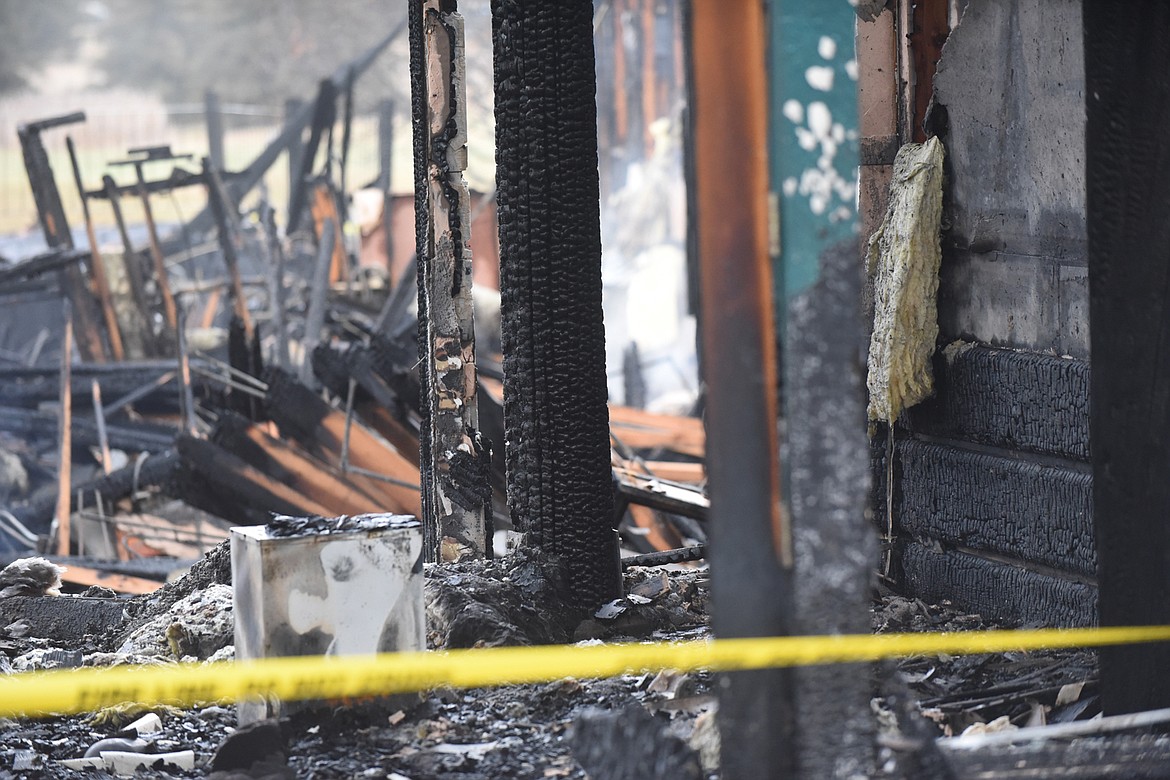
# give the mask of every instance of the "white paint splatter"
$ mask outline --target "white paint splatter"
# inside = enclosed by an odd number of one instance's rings
[[[831,60],[836,55],[837,45],[835,41],[828,36],[821,36],[818,43],[818,53],[824,60]]]
[[[785,117],[795,124],[803,124],[804,112],[803,107],[800,102],[794,99],[788,99],[783,103],[782,112]]]
[[[854,59],[849,59],[844,66],[845,70],[849,78],[854,81],[858,81],[859,70],[857,61]]]
[[[807,129],[803,127],[799,127],[795,130],[799,146],[806,151],[812,151],[816,149],[818,141],[815,135]]]
[[[817,139],[822,141],[829,138],[833,122],[831,111],[825,103],[820,101],[813,101],[807,106],[808,124],[809,128]]]
[[[807,69],[805,75],[807,83],[814,89],[821,91],[829,91],[833,88],[834,75],[833,68],[826,66],[812,66]]]
[[[831,131],[831,137],[835,143],[840,144],[844,142],[846,137],[846,133],[842,124],[838,123],[833,123]]]
[[[782,188],[783,192],[786,197],[791,197],[797,193],[798,181],[793,177],[787,177],[782,184]]]

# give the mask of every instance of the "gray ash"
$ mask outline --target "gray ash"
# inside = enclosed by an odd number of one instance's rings
[[[406,515],[378,514],[364,514],[331,518],[317,516],[303,517],[295,517],[276,515],[265,528],[270,538],[282,538],[336,533],[357,532],[415,527],[419,526],[419,521],[412,516]]]

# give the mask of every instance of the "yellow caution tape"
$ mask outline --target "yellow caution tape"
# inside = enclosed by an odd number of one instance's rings
[[[208,664],[49,671],[17,674],[0,679],[0,716],[83,713],[126,701],[190,706],[200,702],[272,696],[287,700],[359,698],[442,687],[469,688],[553,681],[567,677],[592,678],[663,669],[728,671],[867,661],[916,655],[948,654],[953,655],[1170,641],[1170,626],[904,634],[815,636],[580,646],[515,647],[341,657],[299,657]]]

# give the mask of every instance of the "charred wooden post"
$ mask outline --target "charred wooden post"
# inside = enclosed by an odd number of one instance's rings
[[[1170,624],[1170,523],[1170,363],[1170,221],[1170,137],[1170,92],[1165,74],[1170,71],[1170,45],[1163,32],[1170,23],[1170,7],[1154,1],[1121,3],[1084,0],[1087,206],[1091,339],[1090,434],[1093,468],[1093,502],[1098,561],[1100,624],[1105,625]],[[1150,644],[1101,649],[1100,662],[1103,708],[1108,715],[1170,706],[1170,644]]]
[[[18,135],[29,182],[46,242],[51,249],[72,249],[74,245],[54,175],[41,136],[44,130],[85,121],[85,115],[82,111],[71,114],[18,125]],[[100,316],[81,271],[74,262],[62,268],[61,286],[71,300],[81,331],[78,347],[84,359],[95,362],[105,362],[105,347],[101,339]]]
[[[123,269],[133,302],[133,306],[124,306],[119,313],[126,326],[123,330],[124,343],[128,358],[141,358],[165,353],[165,349],[160,350],[157,334],[151,322],[153,307],[139,253],[134,249],[121,208],[121,194],[113,178],[106,174],[103,178],[103,188],[112,211],[123,246]]]
[[[17,128],[25,165],[41,225],[50,248],[71,248],[72,244],[69,235],[69,229],[60,197],[40,134],[44,130],[85,121],[84,111],[23,124]]]
[[[290,182],[288,221],[285,233],[291,233],[296,230],[307,204],[309,181],[322,139],[330,130],[336,119],[336,102],[340,84],[330,79],[321,80],[313,108],[309,140],[302,152],[299,169],[294,180]]]
[[[327,222],[332,224],[334,237],[327,281],[331,284],[349,284],[352,277],[349,258],[345,244],[343,228],[344,220],[340,205],[341,195],[334,187],[327,174],[323,174],[313,183],[312,198],[310,209],[315,231],[318,237],[323,237],[324,226]]]
[[[62,341],[60,389],[58,467],[58,488],[56,509],[57,529],[57,555],[68,556],[70,551],[71,531],[70,525],[71,515],[72,419],[72,388],[71,373],[73,338],[73,323],[71,306],[65,302],[65,320]]]
[[[169,341],[177,325],[176,307],[162,250],[141,162],[136,162],[134,166],[139,196],[141,200],[155,279],[162,301],[165,326],[162,330],[162,338]]]
[[[230,282],[229,293],[233,313],[229,326],[229,363],[235,368],[251,376],[258,377],[263,373],[259,357],[252,347],[256,334],[244,291],[236,246],[236,208],[221,180],[217,169],[209,157],[202,159],[203,178],[207,189],[209,203],[215,217],[218,238]],[[259,419],[259,406],[253,397],[232,391],[232,407],[253,419]]]
[[[393,268],[393,246],[392,219],[393,215],[392,174],[392,166],[393,158],[395,105],[393,101],[386,100],[379,103],[378,116],[378,150],[380,166],[377,187],[383,194],[383,205],[382,220],[387,268]]]
[[[266,173],[286,149],[291,151],[298,146],[304,129],[314,117],[314,106],[306,104],[287,114],[281,131],[250,164],[233,176],[228,186],[229,194],[237,203],[260,182]],[[402,32],[405,26],[404,20],[372,47],[350,62],[337,69],[329,79],[336,89],[344,83],[351,69],[358,76],[365,72],[377,58]],[[189,220],[188,229],[193,234],[203,234],[213,225],[213,217],[208,207]],[[290,208],[290,224],[286,232],[292,233],[296,225]],[[290,176],[290,191],[297,181],[297,176]],[[303,198],[300,202],[303,209]]]
[[[218,171],[226,171],[226,161],[224,147],[224,130],[222,109],[218,94],[212,90],[206,90],[204,98],[204,109],[209,151],[208,156],[214,169]]]
[[[202,167],[210,206],[215,218],[220,246],[229,276],[231,301],[233,314],[243,325],[250,340],[253,327],[243,287],[235,241],[234,225],[235,207],[221,181],[217,171],[210,158],[203,158]]]
[[[117,362],[125,359],[120,326],[117,320],[104,260],[101,255],[89,206],[89,199],[82,183],[79,163],[72,138],[67,135],[66,144],[70,158],[74,180],[82,206],[88,241],[90,245],[91,259],[91,273],[104,320],[112,358]]]
[[[348,191],[347,171],[353,121],[355,72],[350,68],[345,81],[343,94],[344,100],[342,116],[342,135],[338,160],[338,191],[340,195],[337,201],[340,221],[343,225],[347,219],[346,199]]]
[[[505,359],[505,408],[509,506],[514,522],[545,552],[564,557],[579,606],[595,605],[620,595],[621,584],[611,479],[601,293],[600,230],[592,3],[584,0],[549,3],[520,0],[493,0],[497,152],[497,197],[501,251],[502,330]]]
[[[305,106],[305,101],[298,98],[290,98],[285,101],[284,110],[284,121],[288,136],[287,143],[287,154],[288,176],[290,195],[293,185],[300,175],[301,166],[304,153],[303,121],[298,122],[299,118],[305,115],[308,110]]]
[[[271,327],[275,338],[274,361],[280,369],[289,370],[290,364],[287,325],[285,270],[285,256],[278,234],[275,217],[275,210],[267,206],[263,211],[261,219],[265,234],[264,239],[267,250],[269,293],[270,298],[269,305],[272,314]]]
[[[329,273],[336,239],[334,222],[330,220],[323,223],[319,247],[310,288],[308,309],[306,313],[302,346],[301,380],[307,384],[312,381],[312,371],[311,356],[321,338],[321,332],[324,325],[326,300],[329,287]]]
[[[437,559],[440,547],[474,557],[491,555],[490,506],[491,491],[487,476],[491,454],[483,447],[478,428],[468,189],[463,174],[467,160],[465,73],[463,20],[453,0],[423,0],[414,21],[421,24],[421,51],[412,48],[412,69],[422,70],[425,87],[425,114],[414,116],[414,132],[423,134],[426,168],[416,171],[416,186],[424,188],[426,210],[415,218],[425,220],[425,245],[420,253],[419,296],[426,313],[419,326],[425,330],[426,357],[421,366],[421,403],[428,407],[428,457],[421,466],[429,472],[425,484],[429,492],[424,523],[428,559]]]
[[[103,471],[107,475],[112,471],[111,464],[111,455],[104,411],[103,412],[100,384],[95,377],[91,382],[91,396],[97,431],[99,448],[101,455],[101,463]]]
[[[700,279],[702,370],[708,393],[705,414],[710,519],[713,631],[720,638],[794,634],[792,537],[786,514],[781,509],[776,390],[777,374],[767,222],[766,127],[762,7],[754,1],[725,3],[703,0],[693,3],[688,33],[693,101],[691,137],[693,247],[697,250]],[[793,680],[786,669],[729,673],[721,679],[719,718],[722,724],[721,769],[726,778],[797,778]]]
[[[795,572],[793,583],[797,631],[802,634],[869,633],[873,578],[878,559],[878,537],[866,514],[869,479],[869,448],[865,431],[864,347],[866,330],[860,318],[863,263],[857,236],[858,102],[854,45],[857,16],[849,3],[815,4],[785,0],[775,3],[769,16],[772,64],[770,171],[779,206],[779,252],[776,264],[782,352],[782,397],[787,459],[782,465],[785,505],[791,519]],[[871,668],[860,665],[795,669],[797,770],[800,777],[849,777],[874,775],[874,721],[871,710]],[[804,186],[813,176],[825,185]],[[815,138],[811,149],[804,132]]]
[[[177,376],[179,380],[179,401],[181,430],[193,436],[196,432],[196,426],[195,405],[192,386],[189,356],[186,339],[186,325],[185,316],[180,312],[178,325],[176,329],[178,366],[177,371]]]

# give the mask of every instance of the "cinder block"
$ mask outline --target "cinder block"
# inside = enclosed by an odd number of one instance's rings
[[[232,528],[231,538],[236,654],[238,660],[307,655],[356,655],[395,651],[425,650],[421,525],[414,517],[388,514],[335,518],[279,518],[270,525]],[[239,704],[240,724],[288,713],[296,707],[278,701],[252,701]]]
[[[1003,252],[980,254],[952,250],[945,253],[940,274],[939,305],[939,326],[944,339],[973,340],[998,346],[1041,351],[1056,349],[1060,340],[1059,326],[1058,269],[1051,258],[1011,254]]]

